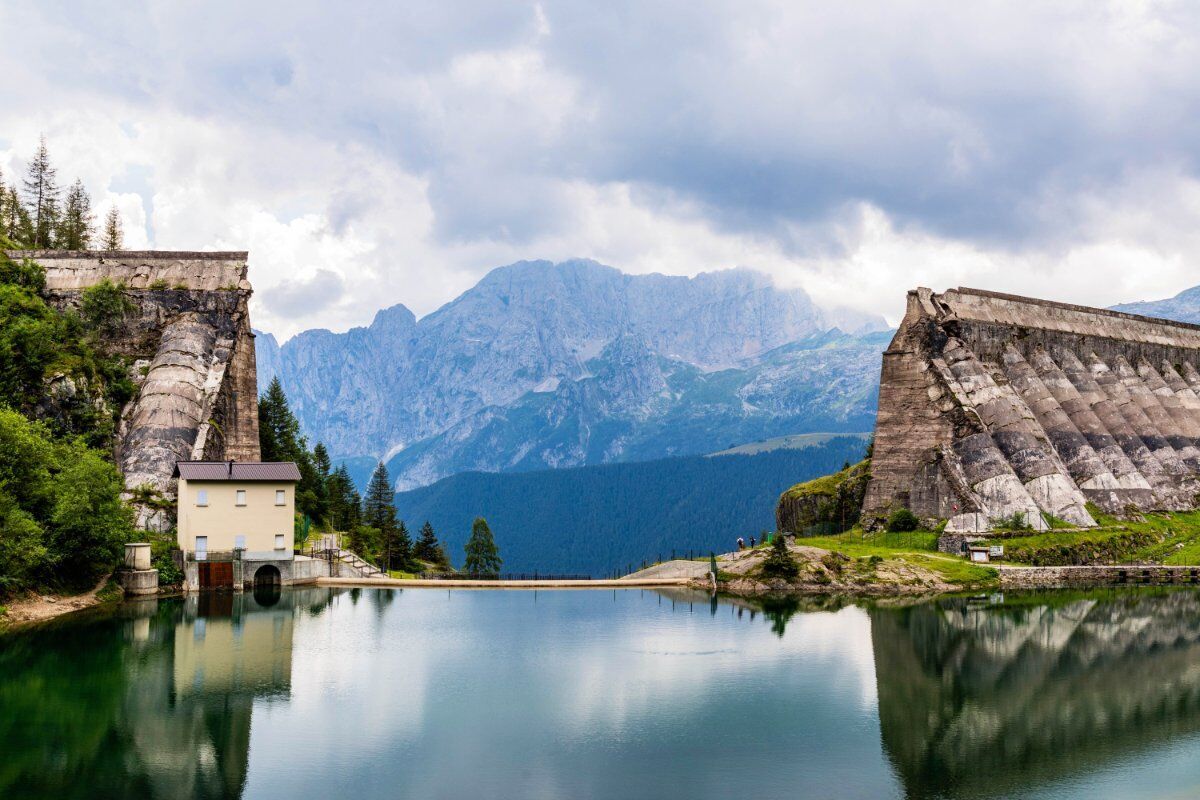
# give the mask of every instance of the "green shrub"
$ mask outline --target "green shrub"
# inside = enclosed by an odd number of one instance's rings
[[[111,334],[117,332],[125,319],[133,310],[133,303],[126,297],[123,286],[116,284],[106,278],[98,283],[83,290],[80,311],[85,324],[92,330],[102,334]]]
[[[886,530],[889,532],[910,532],[919,529],[920,525],[920,520],[911,510],[904,508],[893,510],[886,521]]]
[[[770,578],[779,578],[787,580],[793,579],[798,575],[799,569],[787,548],[786,539],[782,534],[777,534],[771,543],[769,552],[762,565],[761,570],[763,577]]]
[[[1023,512],[1015,512],[1009,515],[993,518],[991,521],[991,525],[994,530],[1001,531],[1030,531],[1034,530],[1034,526],[1029,522],[1026,516]]]
[[[166,290],[169,286],[168,282],[163,279],[158,279],[149,284],[148,288],[152,290]]]

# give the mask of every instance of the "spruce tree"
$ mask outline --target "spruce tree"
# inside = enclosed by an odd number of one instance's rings
[[[26,196],[26,204],[33,228],[32,246],[36,248],[49,248],[54,246],[54,233],[57,227],[59,189],[56,182],[56,171],[51,165],[45,138],[42,135],[38,150],[29,165],[23,185]]]
[[[104,221],[101,237],[101,248],[106,251],[115,251],[122,250],[124,246],[122,219],[118,207],[114,204],[109,208]]]
[[[91,198],[80,180],[76,179],[67,193],[59,223],[57,238],[57,246],[69,250],[88,250],[95,233],[95,220],[91,207]]]
[[[464,570],[467,574],[494,577],[498,576],[502,565],[502,561],[492,533],[485,519],[477,516],[473,524],[471,536],[465,546],[466,559],[464,565]]]
[[[323,521],[329,522],[331,506],[330,486],[332,477],[331,472],[331,460],[323,443],[318,442],[312,452],[311,458],[316,482],[314,488],[317,504],[316,516]]]
[[[771,549],[762,564],[762,573],[764,577],[773,578],[793,579],[799,574],[799,568],[787,548],[785,537],[782,532],[776,532],[771,543]]]
[[[346,467],[342,465],[337,468],[329,478],[330,522],[336,531],[351,531],[360,523],[361,509],[361,498]]]
[[[302,448],[299,422],[290,409],[279,379],[277,377],[272,380],[266,393],[259,400],[258,413],[261,456],[264,461],[299,461],[299,452]]]
[[[413,555],[416,559],[433,564],[440,564],[444,558],[444,553],[441,548],[430,522],[426,521],[420,530],[420,537],[414,547]]]
[[[408,553],[400,538],[398,529],[403,523],[398,524],[393,499],[393,491],[386,467],[383,462],[379,462],[371,477],[363,503],[362,524],[379,531],[381,548],[385,569],[390,569],[393,562],[399,556],[404,559],[403,566],[407,566]],[[410,549],[411,543],[405,530],[404,539]]]

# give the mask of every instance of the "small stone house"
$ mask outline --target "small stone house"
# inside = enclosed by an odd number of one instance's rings
[[[240,588],[243,583],[291,583],[294,539],[295,489],[300,477],[298,466],[291,462],[181,461],[176,464],[174,475],[178,479],[177,510],[177,543],[183,557],[186,588]]]

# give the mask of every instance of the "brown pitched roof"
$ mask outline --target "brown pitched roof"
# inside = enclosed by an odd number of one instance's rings
[[[298,467],[294,462],[248,462],[226,461],[181,461],[176,463],[174,476],[191,481],[224,481],[228,480],[243,481],[298,482],[301,477]]]

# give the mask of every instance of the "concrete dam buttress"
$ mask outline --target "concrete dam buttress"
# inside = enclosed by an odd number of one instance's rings
[[[84,290],[106,279],[121,286],[133,307],[117,334],[106,342],[112,350],[133,360],[129,375],[137,386],[137,392],[121,411],[113,454],[129,489],[147,486],[173,498],[173,471],[176,460],[259,460],[255,349],[247,305],[253,290],[247,280],[247,252],[15,251],[8,254],[15,259],[29,258],[44,268],[46,300],[61,310],[78,308]],[[165,521],[165,511],[140,507],[138,524],[156,527]]]
[[[864,516],[875,519],[903,506],[925,519],[948,519],[947,533],[992,530],[996,520],[1021,513],[1037,529],[1047,529],[1046,514],[1082,528],[1096,525],[1087,505],[1118,515],[1154,510],[1186,510],[1200,505],[1200,326],[967,288],[953,289],[940,294],[924,288],[908,292],[906,313],[883,359],[870,484],[864,502]]]

